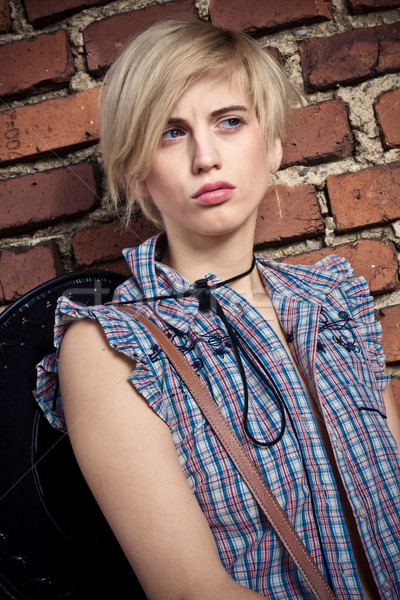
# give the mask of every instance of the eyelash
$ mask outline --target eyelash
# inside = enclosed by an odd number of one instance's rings
[[[228,121],[237,121],[236,125],[229,127],[229,129],[236,130],[242,127],[245,123],[244,119],[240,117],[227,117],[229,118],[225,118],[218,124],[220,125],[225,122]]]
[[[165,131],[162,135],[162,142],[167,143],[171,142],[180,137],[184,137],[185,133],[181,128],[177,127],[171,127]],[[221,126],[223,122],[232,121],[237,121],[237,124],[227,127],[222,127],[222,129],[228,130],[235,131],[239,130],[242,126],[246,124],[245,120],[240,117],[225,117],[220,121],[218,125]],[[178,132],[182,134],[175,137],[170,137],[166,138],[167,134],[171,134],[173,132]]]

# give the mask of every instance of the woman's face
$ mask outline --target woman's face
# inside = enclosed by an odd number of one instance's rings
[[[268,153],[259,126],[258,119],[243,87],[233,82],[203,79],[189,87],[175,105],[173,109],[149,174],[140,190],[142,198],[151,197],[162,215],[168,236],[183,236],[190,240],[195,236],[213,236],[226,235],[241,229],[253,237],[258,207],[267,189],[269,173],[279,167],[281,156],[281,145],[278,139],[272,152]]]

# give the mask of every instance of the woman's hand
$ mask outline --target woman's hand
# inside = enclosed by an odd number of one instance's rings
[[[169,428],[150,407],[127,378],[133,367],[133,362],[110,347],[101,328],[97,323],[86,319],[72,324],[65,336],[61,347],[59,376],[69,436],[80,467],[94,495],[136,574],[149,600],[222,600],[249,599],[262,597],[234,581],[226,572],[220,560],[216,546],[207,522],[187,483],[180,465]]]

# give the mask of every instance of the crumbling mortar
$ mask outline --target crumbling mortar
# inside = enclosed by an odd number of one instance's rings
[[[195,7],[197,12],[200,19],[205,20],[209,20],[209,0],[196,0],[195,3]]]
[[[289,244],[278,246],[273,246],[257,249],[255,253],[257,256],[261,256],[265,257],[269,259],[278,260],[292,256],[309,252],[307,245],[307,240],[303,240],[298,242],[293,242]]]
[[[396,365],[387,365],[387,373],[392,377],[400,377],[400,365],[394,366]]]
[[[323,218],[331,215],[330,206],[329,208],[329,203],[326,191],[326,187],[324,185],[324,188],[319,190],[318,189],[317,196],[318,200],[321,214]]]
[[[343,0],[331,0],[332,10],[334,19],[337,25],[341,32],[350,30],[352,27],[352,20],[349,11],[347,2]]]
[[[0,112],[11,110],[24,106],[26,106],[38,104],[44,101],[58,98],[65,97],[70,94],[66,82],[66,87],[55,90],[52,90],[38,94],[27,97],[14,99],[10,100],[0,98]]]
[[[400,289],[395,291],[375,296],[374,301],[374,306],[375,310],[380,310],[392,306],[400,304]]]
[[[5,179],[45,171],[52,169],[72,166],[81,162],[90,162],[97,167],[99,160],[99,153],[98,146],[94,145],[89,147],[65,154],[60,154],[52,150],[52,155],[46,158],[39,159],[35,161],[27,161],[10,165],[0,168],[0,179]]]
[[[22,0],[10,0],[9,3],[12,22],[12,31],[17,34],[23,34],[25,35],[33,33],[33,27],[29,24],[26,13],[24,5]]]
[[[382,25],[387,24],[392,24],[398,22],[398,9],[388,10],[382,8],[379,10],[383,12],[375,11],[369,12],[352,16],[351,15],[352,27],[353,29],[368,28]]]

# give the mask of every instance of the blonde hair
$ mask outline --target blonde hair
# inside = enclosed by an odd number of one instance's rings
[[[165,21],[151,27],[132,41],[115,61],[105,78],[101,101],[102,126],[101,131],[101,147],[111,200],[116,208],[123,204],[127,220],[136,201],[146,216],[161,227],[163,219],[151,198],[140,198],[138,185],[146,179],[173,107],[188,87],[201,78],[234,80],[243,85],[256,112],[267,147],[272,149],[274,140],[283,137],[287,128],[290,109],[298,95],[278,63],[251,38],[242,33],[220,29],[201,21]]]

